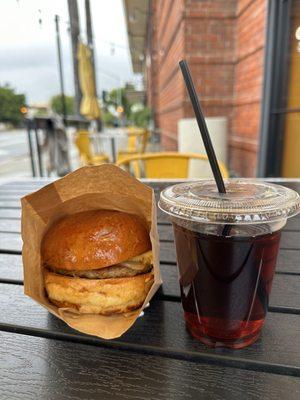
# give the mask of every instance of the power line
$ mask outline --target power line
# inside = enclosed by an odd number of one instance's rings
[[[124,45],[113,41],[104,41],[99,38],[100,37],[94,34],[93,36],[96,41],[101,44],[106,44],[123,50],[130,51],[130,50],[129,46]],[[60,23],[63,24],[65,24],[67,27],[67,33],[70,34],[71,27],[70,25],[70,21],[66,20],[60,19]],[[42,29],[42,24],[41,9],[38,10],[39,14],[39,18],[38,20],[39,24],[41,27]],[[80,30],[80,24],[79,24],[75,21],[74,20],[73,27]]]

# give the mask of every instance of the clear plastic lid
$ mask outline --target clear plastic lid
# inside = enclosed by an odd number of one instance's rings
[[[227,194],[219,194],[214,180],[203,180],[178,184],[167,188],[161,192],[160,196],[159,207],[165,212],[175,217],[195,221],[211,223],[234,224],[252,224],[273,222],[290,217],[297,214],[300,210],[300,198],[298,193],[292,190],[282,186],[269,183],[245,179],[231,179],[225,181],[226,190]]]

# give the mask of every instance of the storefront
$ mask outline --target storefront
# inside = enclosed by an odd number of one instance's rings
[[[225,117],[228,122],[228,166],[233,176],[275,176],[300,177],[300,0],[211,0],[204,2],[196,0],[149,0],[148,19],[145,10],[143,14],[135,12],[136,0],[125,0],[129,41],[134,71],[144,73],[145,77],[148,105],[152,108],[155,126],[161,134],[162,147],[166,150],[178,150],[178,128],[180,120],[193,117],[193,111],[178,68],[178,61],[184,58],[188,61],[206,117]],[[137,57],[135,42],[140,44],[139,50],[141,54]]]

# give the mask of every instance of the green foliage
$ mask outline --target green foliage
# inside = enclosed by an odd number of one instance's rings
[[[53,96],[50,101],[51,109],[58,114],[62,115],[63,113],[63,106],[62,101],[62,97],[59,93],[59,95]],[[73,115],[74,113],[74,97],[72,96],[66,96],[65,94],[66,110],[67,115]]]
[[[131,105],[132,105],[129,101],[126,96],[126,90],[129,88],[116,88],[109,92],[106,97],[104,104],[106,108],[110,106],[112,106],[116,109],[118,108],[117,107],[121,105],[124,109],[125,117],[128,119],[130,117],[131,111]]]
[[[135,126],[143,128],[147,128],[149,125],[151,117],[151,112],[150,108],[146,106],[141,106],[143,107],[133,113],[132,111],[131,117],[131,121]]]
[[[10,123],[14,125],[18,125],[22,121],[23,117],[22,112],[21,114],[20,109],[25,103],[25,94],[17,94],[13,88],[12,89],[9,85],[0,86],[0,121],[6,123]]]
[[[112,125],[115,119],[113,115],[109,110],[114,109],[116,114],[117,107],[121,105],[124,109],[125,117],[128,125],[134,125],[138,127],[147,128],[149,124],[151,116],[151,112],[150,108],[141,104],[131,103],[126,96],[126,92],[129,90],[134,90],[134,86],[127,84],[126,87],[113,89],[112,91],[106,92],[103,98],[103,103],[102,118],[105,125]]]
[[[45,116],[47,114],[47,110],[46,110],[43,108],[39,109],[36,110],[38,111],[35,111],[34,115],[37,116]]]
[[[113,126],[114,124],[115,118],[113,114],[112,114],[107,110],[102,110],[101,112],[101,116],[103,123],[107,126]]]

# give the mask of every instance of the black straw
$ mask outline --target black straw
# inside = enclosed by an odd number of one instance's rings
[[[185,82],[190,98],[194,111],[200,132],[202,136],[203,141],[211,168],[214,176],[219,193],[226,193],[226,189],[224,183],[219,167],[215,153],[204,117],[200,104],[187,63],[185,60],[181,60],[179,63]]]

